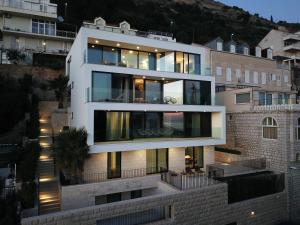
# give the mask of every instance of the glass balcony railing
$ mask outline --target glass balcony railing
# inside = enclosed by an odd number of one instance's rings
[[[183,90],[171,91],[148,91],[124,90],[120,89],[98,88],[86,88],[86,102],[104,102],[127,103],[155,104],[187,105],[211,105],[211,96],[207,95],[202,97],[200,92],[190,92],[184,96]]]
[[[20,0],[13,1],[9,0],[0,0],[0,7],[8,7],[13,8],[26,10],[44,13],[53,14],[54,17],[57,13],[57,6],[58,5],[49,3],[49,4],[33,2],[30,1]]]

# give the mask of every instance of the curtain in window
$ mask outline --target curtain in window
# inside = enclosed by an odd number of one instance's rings
[[[130,113],[128,112],[107,112],[107,116],[106,133],[106,139],[109,140],[127,140],[130,138],[129,135],[129,131]]]

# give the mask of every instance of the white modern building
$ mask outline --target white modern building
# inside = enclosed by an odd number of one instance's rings
[[[71,106],[69,110],[69,126],[79,128],[84,126],[87,130],[91,156],[85,166],[85,172],[95,173],[104,172],[108,178],[119,177],[126,171],[134,169],[146,169],[146,173],[157,173],[170,170],[180,172],[188,170],[204,172],[207,164],[214,163],[214,145],[225,144],[225,108],[214,104],[215,82],[213,77],[203,74],[209,64],[209,51],[206,47],[189,45],[178,43],[169,36],[163,36],[153,32],[147,35],[130,29],[130,25],[126,22],[121,23],[119,27],[106,27],[104,19],[98,18],[93,24],[87,23],[81,28],[73,45],[67,57],[67,74],[70,78],[71,92]]]
[[[0,0],[0,11],[1,15],[0,20],[0,28],[2,32],[2,50],[7,50],[14,49],[26,54],[34,58],[36,54],[42,58],[41,54],[62,55],[66,55],[70,48],[76,35],[75,28],[73,28],[74,32],[58,30],[57,27],[57,5],[49,2],[51,0],[31,0],[27,1],[23,0]],[[3,54],[3,59],[5,62],[5,54]]]

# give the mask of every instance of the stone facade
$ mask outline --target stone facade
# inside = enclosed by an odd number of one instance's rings
[[[249,200],[232,204],[228,204],[227,188],[227,184],[221,183],[219,184],[203,188],[185,191],[181,191],[174,193],[168,193],[119,202],[67,211],[36,217],[28,218],[22,220],[22,225],[58,225],[63,224],[82,225],[95,225],[97,220],[132,213],[163,206],[171,208],[171,217],[153,224],[160,225],[224,225],[236,222],[239,225],[273,225],[287,220],[286,201],[286,193],[280,193]]]
[[[287,172],[288,166],[289,166],[288,162],[295,160],[296,154],[300,152],[300,140],[297,140],[296,133],[297,119],[300,118],[300,112],[280,111],[270,110],[272,111],[257,111],[233,113],[229,113],[227,116],[227,146],[229,147],[239,148],[242,152],[242,156],[253,157],[258,157],[256,158],[264,157],[269,161],[272,170]],[[272,139],[264,139],[262,133],[262,120],[267,117],[272,117],[278,122],[278,138],[274,140]]]

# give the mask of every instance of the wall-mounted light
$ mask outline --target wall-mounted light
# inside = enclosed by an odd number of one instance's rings
[[[43,42],[42,45],[45,46],[46,46],[46,42]]]
[[[251,211],[250,214],[251,216],[255,216],[255,212],[253,211]]]

